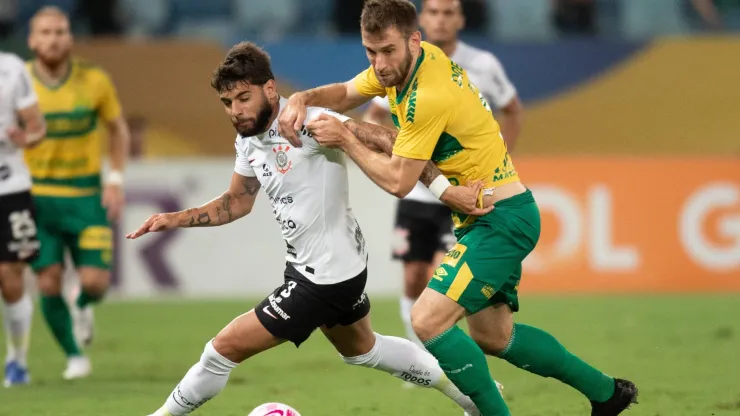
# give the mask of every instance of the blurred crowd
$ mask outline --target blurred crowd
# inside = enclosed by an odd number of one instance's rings
[[[357,33],[362,0],[0,0],[0,37],[22,36],[29,16],[42,5],[57,5],[74,17],[76,31],[94,35],[158,36],[190,36],[209,37],[225,40],[233,38],[234,34],[272,38],[293,34],[330,36]],[[600,36],[639,39],[660,35],[670,35],[709,31],[740,30],[740,0],[462,0],[466,19],[466,33],[504,40],[546,40],[566,36]],[[413,0],[418,8],[423,0]]]

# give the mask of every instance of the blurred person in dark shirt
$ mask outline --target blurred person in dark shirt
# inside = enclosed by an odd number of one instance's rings
[[[597,33],[596,18],[596,4],[594,0],[553,0],[553,17],[554,23],[559,32],[564,35],[591,35]]]
[[[91,34],[96,36],[107,35],[117,35],[122,33],[122,25],[120,24],[116,15],[117,5],[117,0],[78,0],[78,14],[87,20]]]

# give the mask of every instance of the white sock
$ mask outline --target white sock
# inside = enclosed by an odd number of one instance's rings
[[[23,298],[12,304],[6,304],[4,309],[3,318],[5,325],[7,344],[7,351],[6,362],[13,361],[17,361],[21,366],[26,367],[27,363],[27,354],[29,345],[33,308],[33,304],[30,297],[24,293]]]
[[[417,336],[412,326],[411,321],[411,311],[416,299],[410,298],[404,295],[400,299],[400,310],[401,318],[405,328],[406,334],[407,339],[412,342],[425,351],[426,349],[423,344]]]
[[[372,349],[366,354],[355,357],[343,357],[344,361],[349,364],[378,369],[406,381],[425,387],[431,387],[438,390],[454,401],[466,411],[476,414],[477,410],[471,399],[458,390],[456,386],[447,378],[434,357],[408,340],[402,338],[390,336],[385,336],[375,333],[376,340]]]
[[[224,357],[215,350],[210,340],[206,345],[199,362],[190,369],[168,398],[164,406],[154,415],[169,415],[176,416],[189,414],[214,397],[224,388],[227,383],[230,373],[237,365]]]

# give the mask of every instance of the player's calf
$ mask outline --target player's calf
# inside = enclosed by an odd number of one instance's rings
[[[322,327],[322,331],[332,343],[347,364],[377,369],[407,382],[423,387],[435,388],[454,401],[466,411],[474,415],[479,414],[472,400],[460,392],[454,384],[447,378],[434,357],[411,341],[398,337],[386,336],[373,332],[370,326],[369,317],[366,316],[359,321],[347,326],[335,326],[331,328]]]
[[[8,348],[6,357],[5,376],[4,383],[6,387],[29,383],[29,378],[26,366],[26,358],[29,344],[33,305],[30,297],[24,294],[23,271],[24,265],[20,263],[0,263],[0,291],[4,300],[3,317]]]
[[[280,344],[282,340],[275,338],[261,325],[253,310],[236,318],[228,325],[212,340],[207,343],[199,361],[189,371],[168,397],[163,407],[152,415],[159,416],[175,416],[189,414],[217,395],[225,386],[232,370],[241,362],[254,355]]]
[[[417,333],[427,349],[437,360],[447,376],[459,389],[464,394],[471,398],[483,416],[510,416],[509,411],[496,385],[489,372],[485,356],[478,345],[457,326],[457,321],[465,315],[465,309],[449,297],[440,293],[433,289],[427,288],[417,302],[412,312],[412,322]]]

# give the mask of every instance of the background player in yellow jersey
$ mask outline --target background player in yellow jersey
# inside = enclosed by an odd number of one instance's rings
[[[28,64],[47,124],[46,140],[35,148],[26,151],[25,156],[33,181],[32,191],[37,211],[41,252],[32,265],[38,276],[43,314],[53,334],[68,357],[67,368],[62,376],[67,379],[86,377],[91,371],[90,362],[81,349],[81,343],[89,344],[92,336],[92,305],[102,299],[109,285],[112,250],[112,234],[108,223],[119,218],[124,200],[122,186],[129,136],[114,86],[108,76],[98,67],[71,57],[73,42],[69,20],[61,10],[49,6],[37,12],[30,22],[29,46],[36,58]],[[71,306],[67,304],[62,294],[65,250],[69,252],[78,272],[81,290]],[[102,140],[108,133],[111,170],[105,181],[101,182]],[[73,314],[79,331],[75,337],[72,319]]]
[[[539,210],[531,193],[520,181],[489,105],[461,67],[453,62],[438,48],[421,40],[415,7],[408,0],[367,0],[364,5],[361,20],[362,41],[372,66],[348,82],[321,87],[293,95],[280,116],[280,134],[291,139],[296,136],[296,127],[303,124],[306,105],[328,107],[340,112],[358,106],[376,96],[387,95],[394,122],[399,128],[391,156],[374,153],[342,124],[323,117],[308,123],[315,139],[325,145],[341,147],[377,185],[395,196],[403,197],[413,188],[427,162],[431,159],[443,174],[432,182],[429,190],[439,198],[450,185],[484,181],[481,206],[495,209],[482,216],[471,216],[453,212],[458,242],[447,254],[412,310],[412,323],[416,333],[459,389],[472,398],[483,416],[506,416],[510,413],[490,375],[484,353],[496,356],[532,373],[558,379],[583,393],[591,402],[593,415],[618,415],[636,400],[637,388],[630,382],[609,377],[572,354],[550,334],[538,328],[513,322],[513,313],[519,309],[518,288],[524,258],[534,249],[540,234]],[[466,315],[470,331],[470,337],[456,325]]]

